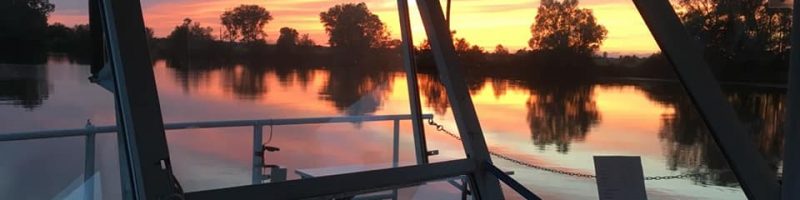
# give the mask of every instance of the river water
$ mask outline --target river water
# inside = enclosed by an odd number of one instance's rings
[[[687,96],[678,83],[651,81],[609,81],[592,84],[534,83],[527,81],[483,78],[468,83],[487,143],[491,151],[528,163],[569,172],[594,174],[593,155],[618,155],[641,156],[645,176],[661,176],[691,173],[709,173],[703,176],[678,179],[645,181],[648,195],[651,199],[741,199],[745,198],[726,162]],[[174,68],[164,60],[155,62],[154,69],[165,123],[199,121],[405,114],[409,113],[407,88],[404,73],[396,71],[378,71],[326,67],[286,68],[243,66],[188,68]],[[113,95],[88,81],[89,67],[53,57],[44,65],[0,65],[0,134],[31,131],[84,128],[88,119],[95,126],[115,125]],[[265,163],[287,167],[288,179],[300,179],[298,171],[326,171],[339,174],[347,169],[366,170],[392,162],[393,121],[317,124],[264,127],[264,141],[282,151],[267,153]],[[0,199],[60,199],[79,195],[84,177],[84,137],[0,142]],[[252,184],[252,127],[167,131],[175,174],[187,192]],[[781,162],[784,89],[725,85],[724,91],[766,158],[777,170]],[[544,199],[597,199],[596,180],[552,173],[527,167],[494,157],[495,164],[504,170],[515,171],[513,176]],[[96,142],[94,184],[97,189],[94,195],[107,199],[119,199],[119,164],[115,134],[100,134]],[[420,80],[421,99],[424,113],[434,114],[434,121],[457,133],[444,88],[433,75],[421,74]],[[426,124],[428,149],[440,151],[431,161],[449,160],[464,157],[462,143]],[[460,199],[460,193],[446,183],[432,183],[399,190],[403,199]],[[410,121],[400,121],[398,142],[400,166],[413,164],[414,157]],[[519,198],[510,190],[506,189],[507,198]]]

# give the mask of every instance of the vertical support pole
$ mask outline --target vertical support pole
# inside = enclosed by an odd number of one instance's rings
[[[463,200],[467,200],[468,198],[467,199],[469,192],[469,187],[468,189],[469,183],[468,179],[466,176],[462,176],[460,177],[461,181],[461,199]]]
[[[152,65],[146,38],[141,6],[140,1],[122,1],[100,0],[101,11],[104,18],[102,21],[107,42],[109,62],[114,76],[115,102],[117,107],[119,134],[124,145],[120,146],[125,153],[126,165],[121,167],[126,169],[132,181],[132,191],[134,199],[155,199],[182,198],[182,192],[177,181],[173,175],[156,86]]]
[[[745,132],[745,128],[740,122],[730,103],[726,101],[719,85],[712,74],[708,65],[704,60],[702,52],[694,44],[692,39],[685,29],[668,0],[633,0],[649,29],[665,56],[669,59],[689,96],[703,118],[716,142],[735,174],[742,188],[749,199],[780,199],[780,189],[775,174],[769,167],[765,159],[759,152],[751,137]]]
[[[393,156],[392,167],[396,169],[399,165],[399,131],[400,127],[399,125],[400,121],[398,119],[394,119],[396,120],[393,120]],[[398,198],[398,189],[393,189],[392,192],[392,199],[395,200]]]
[[[470,175],[475,197],[481,199],[503,199],[503,195],[497,178],[486,171],[485,163],[491,163],[491,159],[470,94],[466,85],[461,65],[455,52],[452,39],[443,15],[439,0],[416,0],[431,46],[440,79],[444,84],[451,107],[467,157],[476,163],[476,171]]]
[[[103,26],[100,7],[98,0],[89,0],[89,25],[91,37],[91,70],[92,76],[96,76],[99,71],[104,65],[104,51]],[[91,178],[95,171],[94,166],[95,138],[94,126],[87,119],[87,123],[85,126],[87,130],[87,134],[85,142],[85,162],[84,179],[85,189],[84,193],[87,200],[92,200],[94,197],[94,182],[87,184],[87,183]],[[120,179],[124,181],[126,179]]]
[[[115,136],[116,136],[118,157],[120,169],[119,170],[121,191],[123,200],[134,200],[136,195],[133,186],[133,177],[131,173],[130,165],[129,160],[129,155],[126,150],[127,146],[126,140],[123,134],[124,130],[118,129]],[[117,117],[116,122],[117,127],[122,127],[122,120],[121,113],[117,112],[115,117]],[[114,106],[119,110],[119,105]]]
[[[451,0],[447,0],[446,11],[446,17],[447,27],[448,31],[451,31]]]
[[[263,171],[263,163],[264,161],[262,156],[264,155],[262,143],[263,139],[263,126],[259,124],[254,125],[253,136],[253,154],[252,165],[253,163],[252,170],[252,184],[261,184],[264,176]]]
[[[94,187],[95,181],[92,181],[93,176],[95,171],[95,137],[96,133],[93,126],[89,120],[85,126],[87,133],[85,141],[85,152],[84,175],[84,200],[94,200]]]
[[[123,200],[135,200],[135,193],[133,189],[133,182],[132,178],[131,170],[128,166],[130,165],[127,150],[127,144],[125,140],[123,133],[122,135],[123,130],[117,129],[116,135],[118,157],[120,169],[119,170],[121,191]],[[121,119],[121,113],[116,113],[117,118],[116,121],[117,127],[121,127],[122,124]],[[116,106],[118,110],[118,105]]]
[[[110,55],[110,51],[106,35],[108,31],[108,26],[106,26],[106,20],[105,7],[100,0],[89,0],[89,16],[92,45],[92,62],[91,71],[93,76],[98,76],[103,67],[105,66],[107,59],[106,55]],[[133,183],[131,171],[129,163],[129,156],[127,152],[127,143],[123,134],[124,130],[119,129],[116,133],[117,147],[118,157],[120,169],[119,170],[122,199],[127,200],[133,200],[135,196],[133,189]],[[122,127],[122,112],[115,112],[117,127]],[[121,110],[119,103],[115,103],[115,108],[117,111]]]
[[[392,167],[395,168],[399,166],[399,120],[395,119],[394,121],[393,119],[393,154]]]
[[[782,190],[782,199],[787,200],[800,199],[800,170],[800,141],[800,111],[800,0],[795,0],[793,5],[792,16],[791,39],[790,62],[787,92],[784,131],[784,149]]]
[[[423,124],[422,114],[419,90],[416,67],[417,66],[414,57],[414,48],[409,15],[408,0],[398,0],[398,11],[399,15],[402,41],[402,51],[407,81],[410,107],[412,118],[413,136],[415,143],[415,149],[417,164],[429,164],[428,152]]]
[[[106,35],[108,31],[108,26],[106,26],[106,16],[103,3],[99,0],[89,0],[89,16],[92,47],[92,55],[91,72],[93,76],[98,76],[100,72],[105,65],[106,61],[106,56],[110,51]],[[116,136],[118,157],[120,169],[119,168],[122,199],[127,200],[133,200],[135,196],[133,189],[133,183],[127,150],[127,143],[123,133],[124,130],[118,129]],[[116,112],[116,123],[117,127],[122,127],[122,112]],[[121,110],[119,103],[115,102],[115,108],[117,111]]]
[[[93,76],[96,76],[103,67],[105,62],[104,57],[104,40],[103,36],[102,19],[100,7],[98,0],[89,0],[89,20],[90,25],[89,25],[91,37],[91,48],[92,46],[91,55],[91,72]]]

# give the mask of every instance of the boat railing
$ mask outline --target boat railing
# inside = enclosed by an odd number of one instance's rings
[[[397,168],[399,160],[399,143],[400,121],[413,119],[412,115],[364,115],[360,116],[347,116],[300,118],[268,119],[242,120],[216,121],[184,122],[164,124],[164,130],[180,130],[214,128],[253,127],[253,137],[252,141],[253,149],[252,153],[253,157],[252,180],[253,184],[259,184],[266,180],[268,176],[264,175],[263,153],[263,126],[301,125],[314,124],[349,123],[353,123],[387,121],[393,121],[393,166]],[[96,134],[114,133],[118,130],[116,126],[95,126],[88,121],[84,128],[72,129],[50,130],[10,133],[0,133],[0,142],[4,142],[28,140],[57,138],[82,136],[86,138],[84,180],[88,182],[95,170],[95,138]],[[421,119],[433,119],[433,114],[423,114]],[[92,184],[87,184],[87,194],[93,194]]]
[[[304,118],[265,119],[247,120],[213,121],[188,122],[172,123],[164,124],[164,130],[171,130],[213,128],[245,127],[250,126],[257,128],[267,126],[295,125],[312,124],[345,123],[350,123],[380,121],[394,121],[397,123],[402,120],[408,120],[412,119],[412,115],[365,115],[361,116],[346,116],[326,117]],[[82,136],[87,136],[91,134],[106,133],[113,133],[117,131],[117,126],[94,126],[89,122],[84,128],[72,129],[50,130],[10,133],[0,133],[0,142],[52,138]],[[433,119],[433,114],[424,114],[421,119]]]

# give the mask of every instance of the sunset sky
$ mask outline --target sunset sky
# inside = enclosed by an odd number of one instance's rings
[[[396,0],[345,0],[341,1],[319,0],[194,0],[142,0],[146,26],[154,28],[156,36],[165,36],[177,25],[181,23],[183,18],[189,17],[205,26],[213,27],[216,36],[220,31],[219,14],[241,4],[256,4],[266,8],[274,18],[266,27],[269,42],[274,42],[281,27],[291,27],[297,29],[301,34],[307,33],[319,44],[327,45],[327,37],[319,20],[319,13],[337,4],[364,2],[388,27],[394,38],[400,38]],[[470,42],[483,47],[491,52],[498,43],[515,50],[526,47],[531,34],[529,29],[534,20],[539,0],[453,0],[452,11],[453,19],[451,27],[457,31],[457,37],[464,37]],[[610,55],[627,54],[647,54],[659,51],[640,16],[630,0],[582,0],[579,7],[592,9],[598,21],[608,29],[608,36],[601,48],[600,52],[607,51]],[[50,23],[58,22],[70,25],[88,23],[86,1],[64,0],[51,0],[56,6],[56,11],[51,15]],[[416,6],[412,1],[411,7],[415,44],[419,44],[424,37],[424,30]]]

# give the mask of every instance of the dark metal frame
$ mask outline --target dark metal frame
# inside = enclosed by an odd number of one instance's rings
[[[93,14],[91,21],[97,23],[97,16],[102,16],[101,20],[104,36],[104,45],[114,78],[115,100],[117,110],[120,145],[119,150],[126,153],[121,157],[123,176],[123,180],[131,180],[131,195],[124,198],[145,199],[165,199],[181,195],[173,176],[160,108],[153,70],[146,39],[141,7],[139,1],[123,1],[101,0],[92,4],[101,15]],[[98,57],[94,58],[99,61]]]
[[[402,42],[402,52],[404,63],[404,68],[406,72],[409,97],[410,110],[413,117],[412,123],[415,143],[416,144],[415,148],[417,156],[417,164],[425,164],[429,163],[427,146],[425,138],[425,131],[423,125],[422,113],[417,75],[416,66],[414,55],[415,48],[414,48],[409,15],[408,0],[399,0],[397,1],[400,23]]]
[[[441,78],[446,87],[466,153],[468,158],[429,164],[427,159],[428,153],[425,146],[424,133],[415,68],[407,3],[402,0],[398,0],[403,31],[405,67],[407,72],[414,125],[417,154],[421,155],[417,166],[402,167],[345,174],[308,179],[269,183],[188,193],[184,194],[172,172],[156,86],[146,39],[141,7],[138,1],[89,0],[92,29],[96,56],[93,61],[93,66],[102,68],[107,60],[114,78],[114,88],[118,119],[123,194],[125,199],[230,199],[293,199],[326,196],[337,197],[389,189],[394,189],[419,183],[466,175],[470,177],[471,194],[480,199],[502,199],[503,195],[497,177],[489,171],[497,168],[492,165],[490,156],[452,44],[452,40],[438,0],[417,0],[433,50]]]
[[[418,183],[454,177],[472,172],[475,167],[470,159],[463,159],[429,164],[377,170],[305,179],[246,186],[187,193],[186,199],[196,200],[227,199],[300,199],[316,197],[343,197],[372,192],[393,189]]]
[[[446,23],[439,0],[416,0],[427,35],[429,39],[440,79],[444,84],[451,107],[467,157],[472,160],[477,167],[475,172],[470,175],[475,195],[483,199],[503,199],[503,194],[497,178],[486,171],[483,163],[491,163],[491,159],[475,109],[463,75],[462,69],[454,48],[451,33]]]
[[[486,163],[485,165],[488,171],[498,178],[501,181],[507,185],[514,190],[523,197],[528,200],[540,200],[541,198],[526,188],[520,183],[498,168],[490,163]]]
[[[786,115],[784,137],[784,147],[783,172],[782,191],[781,198],[787,200],[800,199],[800,170],[800,143],[800,122],[796,121],[800,119],[800,51],[795,51],[796,49],[792,48],[790,54],[790,67],[789,72],[785,113]],[[800,47],[800,23],[792,23],[791,32],[791,47]],[[795,0],[793,5],[792,22],[800,22],[800,0]]]
[[[440,78],[445,86],[467,157],[464,159],[428,164],[420,108],[407,3],[403,0],[398,0],[404,44],[403,48],[411,102],[411,111],[414,116],[415,139],[420,144],[416,147],[420,165],[337,175],[304,180],[297,180],[196,192],[185,194],[187,199],[262,199],[292,199],[325,196],[349,195],[378,190],[393,189],[417,183],[468,174],[473,194],[480,199],[502,199],[503,195],[498,180],[498,176],[527,198],[538,197],[502,173],[492,163],[476,113],[454,50],[448,24],[438,0],[416,0],[431,45]],[[184,196],[172,172],[156,86],[146,39],[140,1],[89,0],[91,29],[94,49],[93,72],[108,63],[112,70],[119,131],[119,141],[123,194],[125,199],[159,199],[180,198]],[[730,105],[725,99],[708,66],[667,0],[633,0],[661,49],[673,65],[683,85],[710,129],[713,136],[735,173],[747,196],[752,199],[776,199],[781,197],[781,186],[763,158],[748,137]],[[797,118],[797,102],[798,70],[796,66],[800,61],[800,53],[792,52],[788,118]],[[797,174],[793,169],[800,156],[792,151],[787,156],[787,182],[784,194],[797,194]],[[799,129],[793,121],[788,121],[786,142],[800,140],[795,132]],[[800,44],[799,35],[792,32],[793,44]],[[800,148],[796,145],[787,145],[787,151]],[[794,14],[795,19],[800,18],[800,14]],[[800,28],[798,23],[792,29]],[[790,195],[782,197],[791,199]]]
[[[776,174],[771,171],[768,165],[757,149],[729,103],[725,98],[718,83],[712,74],[708,65],[704,60],[702,51],[695,46],[695,42],[685,29],[668,0],[633,0],[649,29],[663,53],[670,61],[682,84],[709,128],[714,139],[736,175],[742,188],[749,199],[778,199],[780,195],[780,186],[776,178]]]

